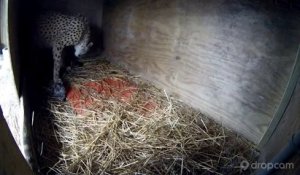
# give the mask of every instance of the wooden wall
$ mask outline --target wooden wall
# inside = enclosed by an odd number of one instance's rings
[[[0,35],[1,47],[2,50],[4,43],[7,44],[8,42],[8,37],[6,35],[6,31],[3,30],[6,28],[7,28],[7,22],[5,22],[7,18],[8,17],[3,14],[7,14],[7,8],[5,4],[7,4],[7,2],[3,0],[0,0],[0,12],[1,16],[0,21]]]
[[[276,156],[281,150],[281,149],[285,147],[291,139],[292,135],[298,133],[296,132],[300,132],[300,106],[299,108],[300,102],[300,77],[299,77],[297,85],[293,93],[292,97],[284,114],[276,129],[268,141],[265,145],[263,145],[261,153],[261,158],[260,158],[262,162],[268,162],[272,160],[272,158]],[[280,171],[278,174],[300,174],[300,158],[297,154],[294,157],[287,161],[293,163],[294,163],[294,169]]]
[[[283,10],[266,4],[254,4],[249,1],[227,0],[204,1],[194,0],[176,0],[172,1],[164,0],[123,0],[110,7],[105,7],[104,16],[104,37],[105,51],[109,59],[126,67],[132,72],[138,74],[171,92],[176,94],[185,102],[199,109],[204,113],[241,134],[255,143],[259,142],[267,128],[279,104],[294,63],[300,38],[300,16],[295,14],[292,10]]]
[[[0,174],[3,175],[20,175],[18,174],[30,175],[34,174],[24,158],[18,146],[21,146],[23,139],[20,135],[22,135],[23,128],[18,124],[24,121],[23,108],[22,104],[20,104],[19,93],[19,85],[21,80],[20,71],[20,63],[17,44],[18,39],[17,28],[17,13],[15,10],[18,6],[18,2],[15,0],[0,0],[0,48],[6,47],[7,49],[4,54],[1,50],[0,57],[0,89],[1,93],[0,106],[0,153],[1,157],[0,162]],[[3,117],[2,109],[6,115]]]
[[[0,153],[1,157],[0,162],[0,174],[3,175],[32,175],[34,174],[25,160],[20,151],[10,131],[10,129],[5,120],[2,113],[1,106],[0,107],[0,131],[1,135],[0,140]]]

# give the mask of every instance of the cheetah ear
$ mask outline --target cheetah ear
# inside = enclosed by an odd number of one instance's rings
[[[88,45],[88,47],[92,47],[93,46],[93,42],[90,42]]]

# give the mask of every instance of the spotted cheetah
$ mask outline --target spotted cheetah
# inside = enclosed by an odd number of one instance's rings
[[[70,46],[74,46],[75,52],[75,57],[80,57],[86,53],[93,44],[90,40],[90,29],[87,21],[85,17],[79,15],[77,16],[73,16],[57,13],[50,12],[40,16],[37,22],[37,26],[38,42],[40,46],[48,48],[52,48],[53,60],[54,60],[53,69],[53,76],[52,95],[59,99],[65,99],[65,89],[62,81],[59,76],[60,70],[62,66],[62,52],[65,47]]]

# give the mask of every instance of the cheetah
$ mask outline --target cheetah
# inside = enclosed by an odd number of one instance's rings
[[[61,100],[65,98],[65,89],[59,75],[61,67],[63,62],[62,57],[62,52],[65,47],[70,46],[74,46],[75,51],[74,55],[78,58],[87,53],[87,52],[93,44],[90,40],[90,30],[89,25],[86,18],[80,15],[74,16],[51,12],[41,15],[37,21],[37,29],[38,45],[45,48],[51,48],[54,62],[53,67],[53,82],[51,90],[52,90],[52,96]]]

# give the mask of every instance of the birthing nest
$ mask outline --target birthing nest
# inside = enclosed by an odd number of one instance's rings
[[[239,174],[242,170],[238,167],[242,161],[251,162],[255,160],[255,152],[251,144],[228,130],[205,117],[198,111],[184,104],[164,90],[159,89],[135,76],[131,75],[124,70],[105,61],[97,60],[84,61],[84,66],[73,70],[64,77],[70,84],[66,102],[60,102],[50,99],[49,110],[54,115],[55,135],[46,137],[54,137],[61,145],[48,148],[59,150],[48,150],[48,154],[59,151],[59,158],[51,169],[59,174],[118,174],[145,174],[149,175],[161,174]],[[251,171],[247,170],[244,174]]]

